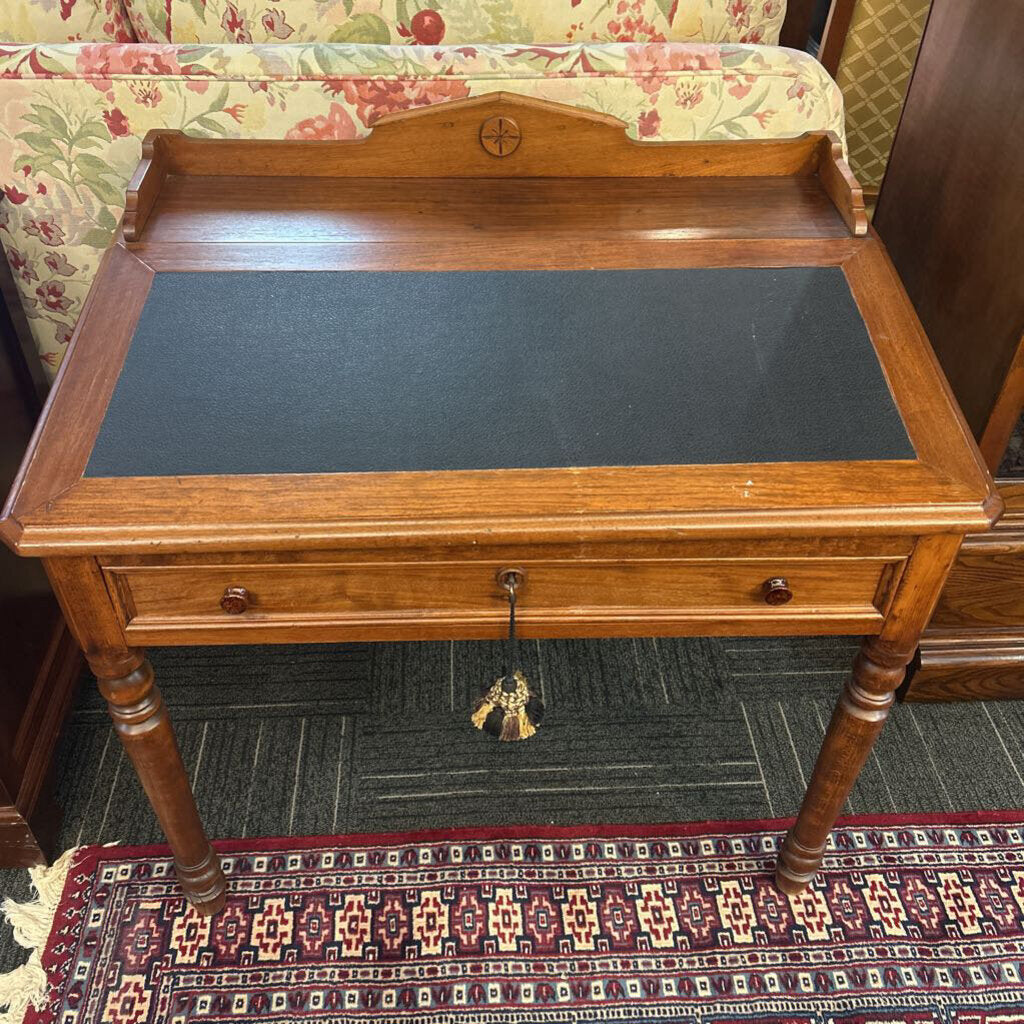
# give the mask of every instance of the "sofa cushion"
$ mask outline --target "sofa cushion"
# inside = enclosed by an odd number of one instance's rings
[[[186,42],[344,42],[436,45],[487,42],[544,43],[636,41],[777,42],[786,6],[785,0],[130,0],[138,37]]]
[[[72,41],[130,41],[135,38],[122,0],[0,0],[0,42],[57,43]]]
[[[171,38],[171,6],[174,0],[123,0],[135,37],[142,42],[168,42]]]
[[[785,137],[825,128],[842,136],[842,98],[823,68],[806,53],[771,47],[674,43],[523,46],[402,47],[301,45],[203,46],[150,45],[138,43],[8,48],[0,51],[0,183],[8,201],[0,203],[0,231],[42,358],[51,372],[58,366],[102,254],[123,210],[125,186],[139,159],[142,138],[151,127],[175,127],[197,135],[267,138],[342,139],[363,136],[380,116],[412,107],[502,90],[599,110],[624,120],[634,138],[671,140]]]

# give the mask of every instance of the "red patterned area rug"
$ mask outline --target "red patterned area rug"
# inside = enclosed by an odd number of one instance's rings
[[[230,893],[225,910],[210,920],[189,909],[178,892],[164,848],[83,848],[72,865],[43,960],[50,984],[47,1005],[25,1018],[32,1024],[239,1022],[487,1022],[678,1021],[702,1024],[748,1021],[800,1024],[1001,1024],[1024,1021],[1024,813],[898,819],[849,819],[836,831],[821,875],[810,891],[791,899],[774,888],[771,872],[783,822],[634,827],[522,828],[400,835],[222,842]]]

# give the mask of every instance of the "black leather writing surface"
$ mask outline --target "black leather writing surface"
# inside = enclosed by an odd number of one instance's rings
[[[668,269],[618,271],[165,273],[156,275],[88,465],[87,476],[298,473],[846,460],[914,458],[914,453],[841,269],[810,268]]]

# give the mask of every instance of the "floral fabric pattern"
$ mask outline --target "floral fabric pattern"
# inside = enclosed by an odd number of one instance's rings
[[[141,140],[151,127],[174,128],[202,136],[347,140],[364,135],[383,114],[501,89],[593,109],[624,119],[634,138],[660,140],[737,139],[794,136],[810,130],[832,130],[842,137],[842,99],[834,83],[812,57],[791,50],[743,45],[658,43],[431,47],[344,45],[265,45],[182,46],[133,43],[30,47],[0,46],[3,108],[0,126],[0,235],[44,364],[52,374],[60,362],[100,260],[123,211],[125,187],[140,158]]]
[[[59,43],[81,41],[104,41],[127,42],[135,38],[122,0],[0,0],[0,42]]]
[[[548,44],[580,42],[663,42],[667,41],[777,44],[785,12],[786,0],[130,0],[133,21],[140,39],[181,42],[331,42],[429,45],[495,42]]]

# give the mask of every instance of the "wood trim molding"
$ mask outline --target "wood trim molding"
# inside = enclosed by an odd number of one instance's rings
[[[817,58],[832,78],[836,78],[856,6],[858,0],[833,0],[823,34]]]
[[[1020,613],[1021,580],[1024,576],[1024,482],[1004,480],[996,482],[1006,505],[1006,513],[991,532],[967,535],[942,594],[934,618],[922,637],[919,652],[899,696],[906,701],[942,701],[1012,699],[1024,698],[1024,627]]]
[[[775,177],[812,176],[818,169],[823,132],[809,132],[795,139],[694,142],[634,140],[626,134],[627,124],[609,116],[519,95],[497,92],[422,108],[380,119],[368,136],[352,140],[310,141],[261,140],[257,151],[250,140],[200,138],[169,130],[151,130],[144,139],[144,158],[128,187],[126,241],[137,241],[162,181],[169,175],[310,178],[378,177],[395,178],[663,177]],[[502,112],[516,116],[523,141],[510,156],[497,160],[479,142],[481,121]]]
[[[818,173],[823,187],[832,200],[851,233],[858,238],[868,233],[868,224],[864,193],[845,157],[842,144],[838,137],[829,132],[830,143],[823,143]]]
[[[160,192],[168,172],[165,147],[160,143],[162,138],[169,135],[174,136],[181,134],[177,129],[150,129],[143,140],[141,161],[127,186],[126,203],[120,231],[126,241],[135,241],[140,237],[153,206]]]
[[[102,279],[107,271],[119,277],[122,287],[108,292],[94,286],[89,292],[63,362],[32,436],[23,462],[15,479],[6,504],[0,512],[0,538],[9,542],[20,533],[14,511],[15,499],[21,507],[37,506],[50,500],[80,481],[95,436],[94,432],[80,429],[87,409],[91,415],[98,412],[97,429],[115,385],[119,369],[112,371],[109,363],[92,359],[89,373],[75,374],[71,397],[64,391],[59,400],[61,382],[77,363],[90,360],[90,349],[106,345],[107,336],[116,336],[120,340],[122,360],[130,343],[134,327],[143,306],[153,271],[122,247],[114,244],[104,255],[97,278]],[[35,457],[41,445],[52,455],[41,472]],[[59,435],[63,441],[53,444],[45,443],[45,437]],[[97,315],[88,315],[95,307]]]
[[[1024,632],[999,634],[981,634],[954,639],[941,637],[923,638],[918,655],[899,694],[900,699],[907,702],[946,702],[950,701],[1024,699]]]

